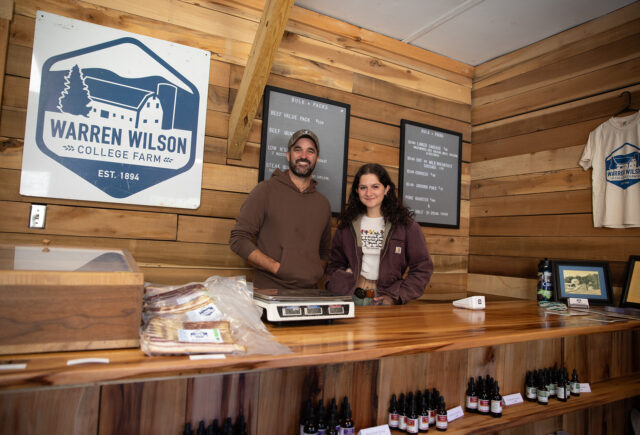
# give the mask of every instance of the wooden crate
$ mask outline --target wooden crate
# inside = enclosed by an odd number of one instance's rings
[[[144,276],[127,250],[49,247],[45,246],[16,246],[0,245],[0,335],[0,354],[4,354],[135,347],[139,346],[139,334]]]

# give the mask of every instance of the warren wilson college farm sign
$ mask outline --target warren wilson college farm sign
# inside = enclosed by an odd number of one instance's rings
[[[187,208],[199,208],[210,52],[37,11],[20,192],[23,195]]]

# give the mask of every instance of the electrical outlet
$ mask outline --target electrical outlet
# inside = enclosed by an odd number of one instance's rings
[[[31,207],[30,217],[29,224],[29,228],[41,229],[45,227],[46,205],[40,204],[32,204]]]

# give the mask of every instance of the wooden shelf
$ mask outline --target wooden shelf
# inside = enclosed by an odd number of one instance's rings
[[[640,395],[640,374],[632,376],[619,378],[591,384],[592,393],[583,393],[578,397],[572,396],[566,403],[553,399],[545,406],[532,402],[528,402],[503,408],[503,416],[499,418],[465,413],[465,416],[450,423],[447,433],[458,434],[478,434],[494,432],[516,427],[536,421],[592,407],[610,403]]]

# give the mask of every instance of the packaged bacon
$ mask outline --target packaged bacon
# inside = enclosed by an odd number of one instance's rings
[[[192,283],[171,286],[147,284],[144,292],[141,335],[141,348],[148,355],[208,353],[261,354],[275,355],[292,352],[288,347],[277,342],[262,322],[261,317],[262,309],[253,303],[253,292],[251,283],[247,283],[244,276],[232,277],[211,276],[203,283]]]
[[[185,354],[202,353],[225,353],[244,352],[245,348],[234,341],[229,328],[229,323],[224,321],[187,322],[165,317],[153,317],[144,328],[141,335],[141,349],[148,355]]]

